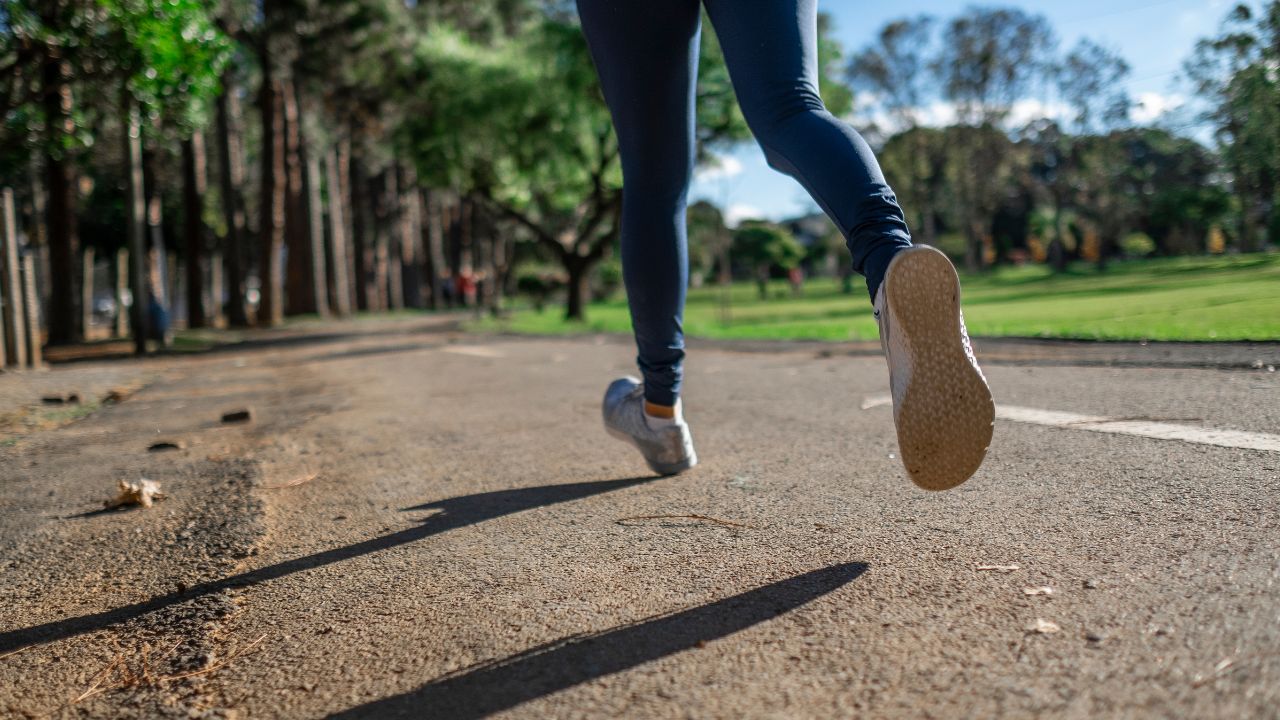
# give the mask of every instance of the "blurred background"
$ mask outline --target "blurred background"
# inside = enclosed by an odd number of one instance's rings
[[[622,182],[612,128],[571,2],[519,0],[0,0],[0,302],[10,363],[17,347],[66,346],[197,342],[210,329],[278,326],[289,319],[465,309],[477,328],[559,333],[629,330],[616,250]],[[1280,2],[1035,0],[962,8],[939,0],[886,4],[833,0],[821,4],[821,90],[830,110],[855,125],[875,147],[918,241],[941,247],[964,271],[969,328],[977,335],[1159,340],[1280,340]],[[876,331],[861,279],[851,275],[841,236],[791,179],[768,170],[739,112],[714,33],[706,23],[699,72],[699,168],[689,208],[691,289],[686,331],[708,337],[874,339]]]

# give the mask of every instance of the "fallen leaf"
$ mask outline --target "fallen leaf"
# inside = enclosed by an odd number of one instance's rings
[[[152,480],[141,479],[137,482],[119,481],[119,494],[115,498],[104,503],[104,507],[108,509],[124,506],[140,505],[144,507],[151,507],[154,500],[163,500],[168,496],[160,491],[160,485]]]
[[[1055,594],[1053,588],[1048,586],[1041,586],[1039,587],[1029,587],[1023,589],[1023,593],[1028,596],[1039,596],[1044,595],[1046,596]]]
[[[1010,564],[1008,565],[977,565],[975,570],[982,571],[1012,572],[1021,569],[1019,564]]]
[[[1051,634],[1060,632],[1061,628],[1055,623],[1043,619],[1037,618],[1034,622],[1025,629],[1030,633],[1047,634]]]

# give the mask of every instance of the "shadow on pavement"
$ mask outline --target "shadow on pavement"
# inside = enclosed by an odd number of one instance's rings
[[[54,621],[35,626],[0,633],[0,655],[35,645],[102,629],[183,602],[229,589],[252,586],[295,573],[351,559],[402,545],[438,534],[518,512],[575,500],[650,482],[659,478],[644,477],[540,486],[481,493],[438,501],[408,508],[404,511],[439,510],[414,527],[354,544],[336,548],[289,560],[223,579],[200,584],[181,592],[174,592],[142,602],[98,613]]]
[[[335,718],[447,717],[457,719],[481,718],[589,681],[641,665],[732,634],[802,606],[849,583],[867,570],[867,564],[854,562],[815,570],[711,603],[594,634],[573,637],[534,648],[514,656],[472,667],[443,677],[411,692],[366,704],[329,716]]]

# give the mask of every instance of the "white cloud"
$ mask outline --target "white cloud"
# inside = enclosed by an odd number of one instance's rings
[[[735,228],[744,220],[758,219],[764,217],[765,213],[757,207],[747,204],[735,203],[737,204],[731,204],[725,209],[724,214],[725,224],[731,228]]]
[[[1139,94],[1137,102],[1131,112],[1131,117],[1135,123],[1145,124],[1153,121],[1163,115],[1180,107],[1186,103],[1186,97],[1179,94],[1163,94],[1155,92],[1145,92]]]
[[[1013,103],[1008,118],[1005,123],[1007,127],[1016,128],[1022,127],[1034,120],[1043,119],[1051,119],[1061,121],[1068,119],[1071,115],[1071,110],[1066,104],[1059,102],[1045,102],[1034,99],[1023,99]]]
[[[695,180],[700,181],[712,181],[736,176],[742,173],[744,169],[743,163],[733,156],[723,155],[714,158],[705,166],[695,171]]]

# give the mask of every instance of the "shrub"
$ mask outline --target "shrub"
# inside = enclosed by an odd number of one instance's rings
[[[1156,246],[1154,241],[1145,233],[1139,232],[1135,232],[1127,235],[1119,241],[1119,246],[1123,254],[1128,257],[1135,257],[1137,258],[1149,256],[1155,251]]]

